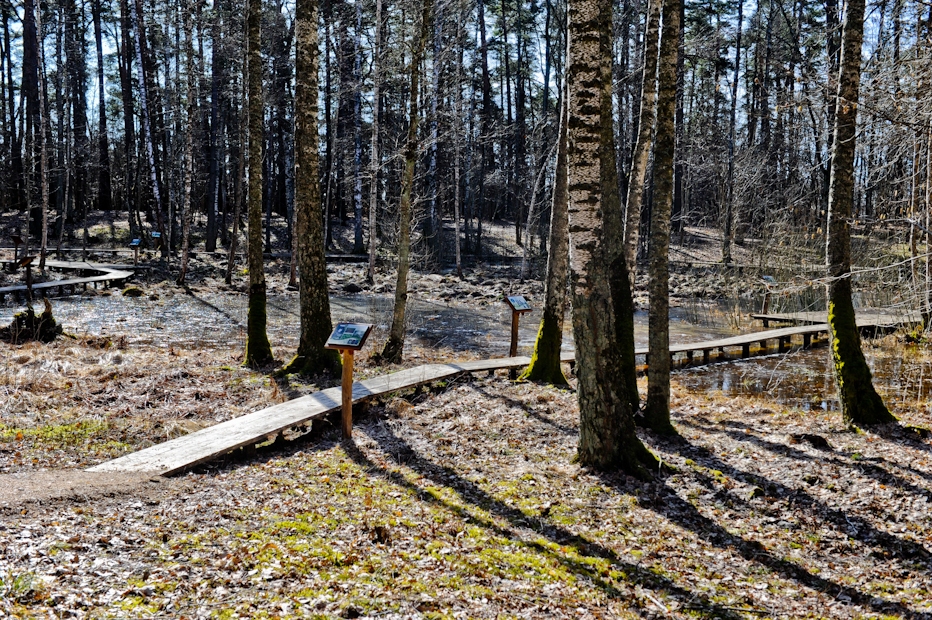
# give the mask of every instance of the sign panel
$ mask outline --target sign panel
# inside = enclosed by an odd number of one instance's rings
[[[514,312],[529,312],[532,310],[528,302],[523,296],[516,295],[514,296],[506,296],[506,301],[510,306]]]
[[[129,245],[131,247],[139,247],[141,244],[141,239],[137,238],[134,238]]]
[[[360,350],[364,345],[372,329],[373,325],[360,323],[339,323],[335,328],[325,344],[326,348],[337,349],[345,349]]]

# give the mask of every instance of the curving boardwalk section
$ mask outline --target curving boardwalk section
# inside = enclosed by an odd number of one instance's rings
[[[92,467],[89,471],[134,471],[170,475],[209,461],[240,448],[253,446],[271,439],[287,429],[306,425],[341,409],[341,389],[337,387],[328,389],[248,414]],[[825,322],[763,331],[697,343],[675,344],[670,347],[671,355],[685,355],[687,364],[693,363],[696,354],[701,352],[704,364],[710,362],[715,352],[717,359],[728,359],[727,350],[740,350],[742,359],[754,353],[784,352],[797,339],[802,347],[808,348],[816,338],[829,332]],[[429,364],[353,383],[353,403],[468,373],[521,368],[530,363],[530,357],[515,357],[447,364]],[[857,320],[862,327],[878,327],[877,317],[867,313]],[[565,362],[574,362],[574,353],[565,353],[562,357]],[[641,356],[648,356],[647,348],[637,348],[635,354]],[[767,348],[770,342],[776,344],[773,349]]]
[[[78,277],[35,283],[28,287],[24,285],[17,285],[0,287],[0,301],[4,300],[7,295],[15,295],[25,299],[31,290],[32,296],[62,296],[77,293],[86,289],[89,284],[95,287],[101,282],[104,286],[121,286],[134,275],[134,271],[111,265],[102,265],[85,262],[77,262],[46,260],[46,268],[66,272],[77,272]]]

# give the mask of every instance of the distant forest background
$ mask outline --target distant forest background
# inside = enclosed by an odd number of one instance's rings
[[[22,214],[4,236],[41,233],[43,204],[47,206],[49,247],[66,244],[94,213],[128,223],[113,245],[159,232],[173,251],[179,248],[186,205],[191,204],[195,247],[213,251],[229,243],[235,214],[245,218],[244,3],[239,0],[49,0],[0,1],[0,212]],[[800,262],[808,249],[815,264],[822,260],[835,96],[843,7],[838,0],[753,0],[746,2],[689,0],[683,10],[684,35],[679,46],[673,239],[688,225],[719,229],[725,241],[755,239],[764,247],[793,247]],[[566,0],[437,0],[421,66],[419,150],[415,190],[415,242],[422,267],[452,263],[453,214],[459,214],[460,244],[465,255],[482,256],[490,222],[513,224],[514,242],[535,257],[545,254],[565,69]],[[393,249],[408,123],[409,71],[421,6],[416,0],[322,0],[320,7],[320,175],[328,245],[336,222],[353,228],[351,252],[366,253],[372,222],[387,256]],[[922,0],[886,0],[869,5],[863,58],[856,168],[855,234],[879,230],[914,258],[923,254],[932,194],[932,5]],[[274,0],[264,3],[262,31],[264,70],[264,211],[292,231],[294,196],[294,5]],[[614,127],[621,195],[625,197],[640,110],[647,2],[614,2]],[[649,238],[647,215],[641,218],[641,240]],[[652,208],[649,180],[643,210]]]

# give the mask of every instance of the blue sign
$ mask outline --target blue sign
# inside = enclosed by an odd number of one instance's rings
[[[129,245],[131,247],[137,247],[141,245],[141,239],[137,238],[134,238]]]

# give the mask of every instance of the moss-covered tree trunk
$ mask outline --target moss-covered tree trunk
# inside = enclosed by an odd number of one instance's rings
[[[285,370],[311,375],[323,372],[335,373],[340,367],[341,363],[338,351],[323,348],[332,328],[323,229],[323,219],[320,186],[318,142],[318,0],[297,0],[295,26],[296,31],[295,148],[295,208],[298,269],[300,273],[299,285],[301,330],[298,349],[295,357]]]
[[[616,239],[606,232],[606,213],[613,210],[621,220],[611,113],[611,0],[570,0],[568,7],[568,202],[573,320],[577,357],[578,397],[580,412],[580,440],[578,453],[581,463],[600,469],[621,469],[634,475],[645,477],[657,461],[636,436],[630,389],[623,366],[626,357],[616,331],[616,310],[613,300],[613,266],[608,259],[616,252],[624,265],[623,250],[610,247]],[[624,287],[628,287],[627,271],[622,269]],[[630,313],[632,309],[618,308],[620,314]],[[633,333],[630,356],[633,360]]]
[[[248,126],[247,195],[248,215],[247,258],[249,282],[246,349],[244,364],[256,366],[267,364],[274,360],[267,334],[267,293],[263,262],[262,217],[263,163],[263,111],[261,41],[261,0],[247,0],[246,10],[247,46],[246,78],[248,91]]]
[[[644,191],[647,169],[652,143],[653,128],[656,116],[657,78],[657,60],[661,5],[661,0],[649,0],[645,34],[644,66],[642,77],[642,89],[638,127],[638,135],[632,160],[625,209],[625,219],[624,242],[626,260],[632,286],[635,280],[637,251]]]
[[[418,99],[420,76],[420,69],[430,28],[431,0],[423,0],[423,4],[419,37],[413,49],[410,70],[409,126],[405,150],[405,163],[399,208],[399,227],[398,260],[393,315],[389,337],[381,353],[383,360],[390,363],[401,362],[405,338],[405,326],[408,289],[407,281],[410,263],[410,246],[411,208],[415,167],[418,151],[417,129],[418,125]]]
[[[545,382],[556,385],[565,385],[567,381],[562,371],[560,359],[566,302],[566,294],[569,265],[569,248],[567,202],[567,99],[564,95],[561,113],[559,140],[551,214],[549,245],[550,249],[547,266],[545,300],[542,317],[530,365],[521,376],[520,379]]]
[[[670,219],[672,210],[675,142],[676,66],[680,27],[680,0],[663,0],[662,7],[663,28],[660,44],[657,107],[657,124],[653,174],[654,198],[650,224],[649,271],[649,344],[648,389],[644,412],[644,424],[658,432],[666,434],[676,433],[670,421],[670,378],[671,366],[669,340],[669,263]]]
[[[836,383],[843,418],[848,424],[867,425],[895,421],[872,385],[872,376],[863,354],[852,301],[850,241],[850,222],[852,215],[854,192],[854,166],[856,122],[865,0],[849,0],[845,18],[835,114],[833,148],[830,178],[827,246],[828,292],[829,303],[828,320],[831,332],[831,352]]]

